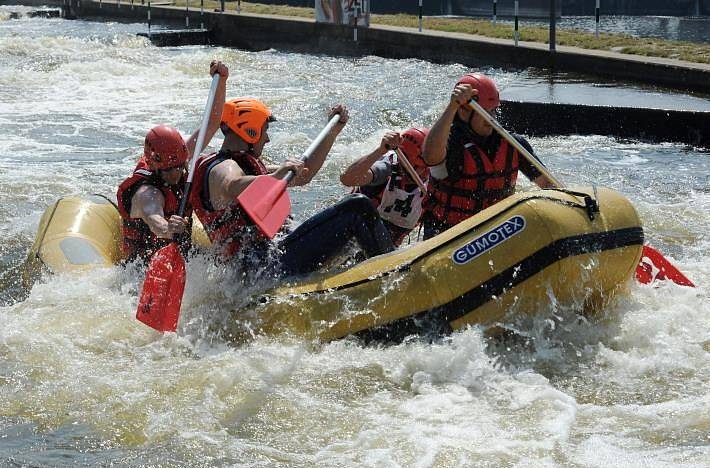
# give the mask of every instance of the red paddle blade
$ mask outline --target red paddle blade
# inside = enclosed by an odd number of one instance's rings
[[[693,283],[655,249],[647,245],[644,245],[641,260],[636,270],[636,277],[638,281],[644,284],[648,284],[655,280],[663,280],[668,279],[679,285],[685,286],[696,287]]]
[[[265,235],[271,238],[279,231],[290,213],[291,208],[290,199],[286,190],[287,181],[270,176],[259,176],[239,195],[238,200],[241,206],[247,214]]]
[[[176,331],[183,293],[185,285],[185,263],[177,244],[173,242],[155,253],[151,259],[146,275],[138,306],[136,318],[157,331]]]

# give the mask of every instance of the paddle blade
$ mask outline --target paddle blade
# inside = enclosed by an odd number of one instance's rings
[[[287,181],[270,176],[259,176],[239,195],[238,200],[241,206],[253,222],[257,225],[264,235],[272,239],[280,229],[290,213],[291,207],[289,195],[286,190]]]
[[[173,242],[155,253],[151,259],[146,275],[138,306],[136,318],[157,331],[176,331],[185,284],[185,262],[179,250],[177,243]]]
[[[693,283],[674,266],[659,252],[655,249],[645,244],[643,248],[641,260],[636,270],[636,277],[638,281],[644,284],[648,284],[656,280],[663,280],[668,279],[679,285],[685,286],[696,287]]]

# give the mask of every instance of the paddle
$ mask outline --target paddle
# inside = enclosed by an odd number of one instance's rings
[[[648,245],[644,245],[640,262],[636,270],[636,279],[643,284],[648,284],[656,280],[662,280],[669,279],[675,283],[684,286],[695,287],[695,284],[682,273],[655,249]]]
[[[636,270],[636,277],[638,281],[645,284],[649,283],[655,279],[669,279],[677,284],[687,286],[694,286],[694,284],[656,250],[647,245],[643,246],[642,258]],[[555,188],[562,188],[562,184],[550,174],[546,167],[525,148],[486,111],[474,100],[470,100],[469,105],[504,138],[515,148],[544,176],[552,183]],[[659,274],[653,275],[653,267],[657,270]]]
[[[515,138],[504,128],[485,110],[474,100],[469,101],[469,105],[506,140],[525,157],[526,160],[530,163],[544,176],[550,181],[555,188],[563,188],[563,185],[557,179],[552,176],[544,165],[535,157]]]
[[[402,164],[405,169],[420,189],[420,192],[423,196],[427,191],[426,187],[414,168],[408,160],[400,148],[396,148],[395,151],[397,155],[398,159]]]
[[[177,244],[174,240],[166,246],[160,249],[152,256],[147,270],[135,318],[158,331],[176,331],[185,284],[185,262]],[[209,94],[193,155],[190,161],[188,175],[177,215],[181,217],[184,215],[193,179],[195,164],[202,149],[212,107],[214,102],[220,75],[216,72],[213,77]]]
[[[295,171],[290,171],[282,180],[270,175],[257,176],[237,198],[242,208],[266,237],[273,238],[280,229],[291,211],[290,199],[286,190],[287,184],[295,175]],[[305,161],[322,142],[328,134],[338,123],[340,119],[340,115],[336,113],[301,156],[300,160]]]

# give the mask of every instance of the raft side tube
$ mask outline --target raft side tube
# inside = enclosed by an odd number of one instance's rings
[[[508,314],[534,313],[554,301],[582,305],[590,312],[598,311],[619,292],[632,276],[641,255],[643,232],[638,215],[627,199],[612,190],[585,188],[577,190],[598,201],[599,211],[594,214],[584,197],[553,189],[515,194],[434,238],[388,254],[372,258],[345,271],[318,273],[271,290],[261,300],[235,311],[232,334],[238,337],[244,326],[252,333],[272,334],[287,333],[310,339],[328,341],[355,334],[421,329],[433,321],[451,330],[477,324],[488,325],[504,320]],[[47,208],[40,221],[37,237],[28,255],[23,276],[28,285],[42,268],[54,273],[80,271],[119,263],[121,218],[111,202],[66,197]],[[193,243],[202,246],[210,245],[202,227],[196,219],[193,228]]]
[[[491,324],[503,319],[509,309],[531,314],[550,303],[552,297],[562,303],[578,303],[581,298],[590,312],[601,309],[631,277],[641,255],[643,232],[637,213],[627,199],[611,189],[577,189],[596,199],[600,212],[592,213],[582,197],[555,190],[546,190],[514,195],[435,237],[405,249],[371,259],[344,272],[330,275],[319,274],[297,284],[272,290],[261,301],[236,312],[236,320],[249,320],[249,327],[265,334],[287,333],[327,341],[385,326],[397,328],[433,316],[454,330],[473,324]],[[255,309],[253,314],[244,309]]]

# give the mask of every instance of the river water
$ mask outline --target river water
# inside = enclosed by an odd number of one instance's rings
[[[710,43],[710,17],[631,16],[601,16],[599,27],[601,33],[625,34],[638,37],[648,37],[700,43]],[[575,29],[590,32],[594,32],[596,28],[596,21],[594,16],[563,16],[557,23],[559,28]],[[524,24],[546,25],[549,23],[543,20],[535,21],[524,20]]]
[[[600,318],[582,320],[571,311],[542,308],[538,318],[512,324],[527,340],[490,341],[475,327],[433,344],[413,339],[397,346],[364,347],[352,339],[323,345],[290,338],[258,338],[241,346],[225,342],[210,330],[203,299],[223,288],[238,297],[237,285],[210,281],[200,258],[190,261],[182,320],[177,334],[158,335],[133,319],[141,278],[135,271],[112,268],[86,275],[48,277],[26,292],[19,286],[19,267],[34,238],[41,212],[61,195],[112,194],[134,165],[145,130],[160,122],[171,122],[186,133],[197,127],[209,85],[206,66],[215,57],[230,65],[229,97],[246,94],[264,98],[278,116],[268,154],[275,161],[303,150],[325,122],[325,108],[340,100],[351,106],[352,117],[320,174],[309,187],[293,191],[295,216],[301,220],[347,193],[337,182],[337,174],[352,158],[373,148],[385,129],[401,129],[413,124],[431,125],[444,105],[450,85],[466,70],[460,66],[372,57],[338,58],[267,51],[255,53],[223,48],[191,47],[158,49],[135,35],[144,25],[37,19],[8,20],[6,13],[19,7],[0,8],[0,466],[548,466],[707,467],[710,454],[710,153],[688,146],[615,140],[607,137],[530,138],[533,145],[558,178],[571,185],[597,183],[621,191],[632,200],[644,220],[648,239],[700,286],[696,290],[662,283],[658,288],[635,285]],[[505,88],[533,86],[539,76],[485,68]],[[217,306],[207,316],[221,314]]]

